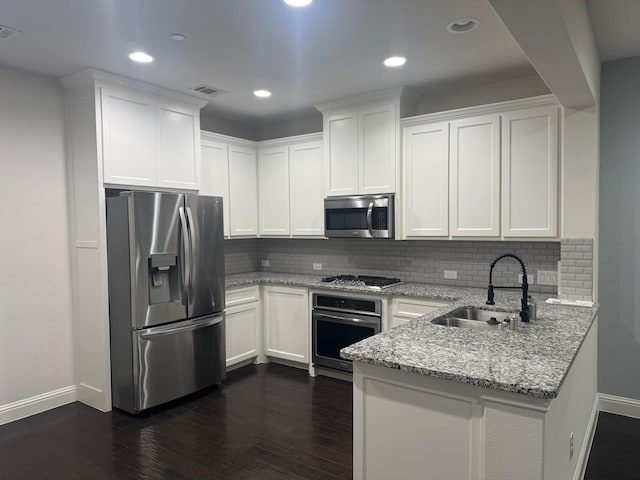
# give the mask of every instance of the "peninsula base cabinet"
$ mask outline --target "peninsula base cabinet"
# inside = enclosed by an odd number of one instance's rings
[[[390,305],[389,323],[388,330],[404,324],[409,321],[444,307],[448,306],[450,302],[439,300],[420,300],[408,298],[392,298]]]
[[[261,330],[261,314],[260,291],[259,287],[254,286],[227,290],[226,295],[226,364],[227,368],[254,358],[259,364],[263,362],[262,353]]]
[[[310,359],[310,311],[308,290],[304,288],[273,286],[265,286],[263,289],[265,341],[265,354],[270,357],[282,359],[300,364],[308,364]]]
[[[353,472],[355,480],[413,480],[419,478],[484,480],[542,480],[583,478],[597,418],[597,387],[596,383],[597,343],[597,319],[579,351],[555,399],[547,399],[471,385],[354,361],[354,455]]]

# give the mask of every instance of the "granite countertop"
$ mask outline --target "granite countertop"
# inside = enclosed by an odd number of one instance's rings
[[[544,295],[532,295],[537,304],[537,320],[521,325],[517,332],[506,330],[479,330],[432,325],[431,320],[460,306],[486,306],[486,289],[406,283],[377,292],[368,291],[360,287],[348,287],[323,284],[320,276],[256,272],[227,276],[226,288],[260,284],[285,285],[387,296],[401,296],[450,300],[451,304],[393,329],[368,338],[341,350],[341,356],[347,359],[449,380],[546,399],[555,398],[572,363],[597,314],[598,306],[591,308],[544,304]],[[517,312],[520,306],[518,292],[496,291],[496,305],[491,309]]]

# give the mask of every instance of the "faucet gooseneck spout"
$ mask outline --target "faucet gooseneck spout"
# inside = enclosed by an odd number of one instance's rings
[[[513,254],[503,254],[495,259],[490,266],[488,292],[488,298],[486,304],[491,305],[495,305],[495,298],[494,289],[522,289],[522,294],[520,316],[522,322],[529,322],[528,293],[528,282],[526,268],[521,258]],[[512,258],[516,260],[520,263],[522,270],[522,286],[494,286],[492,278],[493,270],[497,263],[504,258]]]

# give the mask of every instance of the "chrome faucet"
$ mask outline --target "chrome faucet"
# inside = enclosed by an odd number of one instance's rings
[[[522,322],[529,322],[528,293],[528,282],[526,268],[522,260],[517,256],[513,254],[505,254],[496,258],[491,264],[490,268],[487,305],[495,305],[494,296],[494,289],[522,289],[521,309],[519,313]],[[522,268],[522,286],[494,286],[492,279],[493,269],[500,260],[508,257],[513,258],[519,262]]]

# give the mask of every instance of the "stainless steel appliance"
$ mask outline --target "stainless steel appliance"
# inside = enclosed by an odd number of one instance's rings
[[[355,298],[330,294],[313,293],[312,298],[312,360],[315,365],[339,370],[352,373],[352,361],[341,359],[338,352],[343,348],[380,332],[382,324],[382,301],[377,299]]]
[[[127,191],[107,199],[107,235],[112,381],[112,399],[114,407],[135,413],[183,396],[205,387],[220,383],[225,376],[224,269],[222,198],[182,194]]]
[[[325,198],[324,204],[325,208],[325,237],[356,238],[383,238],[390,239],[394,238],[394,194],[389,194],[377,195],[332,197]]]
[[[362,287],[374,291],[379,291],[402,283],[401,279],[376,276],[342,275],[336,275],[338,276],[324,277],[320,280],[324,283],[347,286]]]

